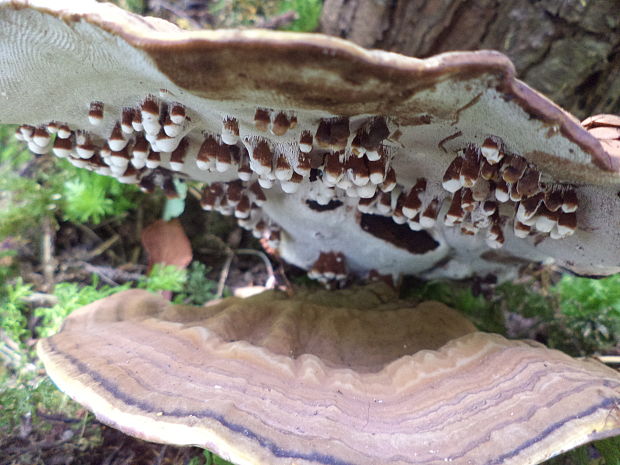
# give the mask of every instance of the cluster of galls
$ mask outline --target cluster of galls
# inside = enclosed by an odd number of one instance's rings
[[[51,150],[57,157],[67,159],[75,166],[91,170],[102,175],[112,176],[124,183],[139,183],[144,190],[151,191],[154,177],[151,172],[161,165],[161,152],[172,152],[170,158],[170,166],[172,170],[180,169],[179,163],[175,160],[187,146],[182,136],[189,130],[189,123],[183,106],[177,103],[171,105],[161,104],[149,96],[138,108],[125,108],[106,140],[101,140],[86,130],[73,130],[66,124],[54,122],[35,128],[25,125],[18,127],[17,138],[26,141],[30,150],[38,154],[47,153]],[[88,114],[88,121],[93,126],[100,126],[104,119],[104,106],[102,102],[91,102]],[[168,185],[163,187],[168,191],[171,185],[171,176],[164,176]]]
[[[242,155],[238,174],[242,180],[249,180],[252,172],[257,174],[259,184],[264,188],[271,188],[274,181],[279,181],[284,193],[295,193],[303,181],[322,182],[310,186],[308,193],[319,205],[326,205],[339,194],[334,189],[338,188],[349,197],[372,198],[379,188],[387,192],[393,188],[396,182],[395,172],[389,167],[390,156],[382,141],[390,135],[384,118],[371,118],[351,136],[349,119],[341,117],[322,119],[314,132],[303,128],[297,131],[299,136],[297,143],[278,142],[278,138],[297,127],[297,118],[291,113],[258,108],[254,117],[255,129],[260,132],[270,131],[276,137],[274,141],[258,136],[244,138],[243,143],[248,152],[249,164]],[[241,177],[246,173],[247,178]]]
[[[227,216],[234,215],[237,219],[238,224],[245,229],[251,231],[254,237],[259,239],[265,238],[270,249],[278,249],[281,231],[278,225],[274,223],[263,213],[262,206],[267,200],[260,185],[256,180],[249,182],[238,180],[230,182],[219,182],[204,186],[200,202],[203,209],[207,211],[216,211]]]
[[[311,279],[315,279],[322,283],[327,284],[334,282],[342,281],[346,279],[347,273],[345,257],[342,253],[330,251],[328,252],[321,252],[318,259],[313,264],[308,274]]]
[[[331,118],[321,120],[314,133],[304,129],[298,132],[300,138],[296,147],[257,136],[243,137],[241,150],[231,145],[233,154],[229,159],[237,168],[239,180],[226,183],[214,183],[204,188],[201,204],[205,210],[215,210],[226,215],[235,215],[240,225],[249,230],[257,237],[267,237],[270,248],[277,248],[281,230],[263,214],[261,206],[265,199],[262,189],[270,189],[277,180],[284,193],[295,193],[302,182],[307,186],[305,193],[309,199],[321,206],[326,206],[334,199],[345,196],[359,198],[360,211],[367,200],[376,199],[379,191],[389,197],[396,184],[396,174],[390,166],[391,154],[383,142],[390,134],[385,118],[369,118],[352,136],[348,118]],[[297,126],[297,119],[293,113],[258,108],[254,117],[255,129],[259,132],[271,132],[276,138],[284,135]],[[321,253],[309,275],[323,282],[343,280],[346,276],[345,258],[340,252]],[[215,136],[207,136],[197,155],[198,166],[202,169],[216,169],[223,145]],[[229,128],[227,135],[222,134],[221,140],[227,143],[237,142],[239,133],[238,123],[231,119],[224,126]]]
[[[354,125],[345,117],[323,118],[315,128],[299,127],[297,116],[292,112],[257,108],[252,127],[240,129],[238,120],[231,116],[222,116],[221,134],[205,133],[192,122],[182,104],[165,102],[150,96],[134,107],[123,109],[108,137],[104,140],[85,130],[72,130],[68,125],[54,122],[38,127],[23,125],[18,128],[17,137],[26,142],[31,151],[40,154],[52,151],[56,156],[67,159],[76,166],[114,177],[125,183],[137,183],[147,193],[160,186],[170,196],[176,195],[172,177],[193,169],[221,173],[234,169],[238,179],[227,183],[212,183],[204,188],[201,203],[204,209],[235,216],[241,226],[267,241],[270,248],[277,249],[281,231],[263,212],[261,207],[266,199],[263,189],[271,189],[277,182],[284,193],[295,193],[304,182],[306,198],[321,206],[328,206],[334,199],[355,198],[359,212],[386,216],[417,231],[436,226],[444,198],[430,195],[425,178],[420,178],[408,189],[397,183],[396,173],[391,166],[394,150],[387,141],[392,134],[384,117],[371,117]],[[484,229],[489,247],[501,247],[505,240],[503,230],[508,210],[515,235],[522,238],[534,233],[542,233],[556,239],[571,235],[576,229],[577,196],[571,187],[541,182],[540,172],[523,157],[507,153],[500,138],[488,137],[481,148],[470,144],[450,163],[443,177],[443,187],[453,195],[444,219],[445,226],[459,226],[462,234],[473,235]],[[332,252],[319,256],[311,274],[321,280],[341,279],[345,272],[344,256]],[[88,114],[89,125],[98,126],[105,120],[103,102],[91,102]],[[198,129],[202,142],[199,148],[189,142],[189,132]],[[505,207],[514,202],[512,211]]]
[[[446,227],[459,225],[462,234],[475,235],[481,230],[486,230],[486,243],[493,248],[500,248],[505,241],[502,228],[504,219],[500,215],[501,205],[513,205],[507,216],[512,220],[512,225],[515,236],[521,238],[536,234],[543,234],[555,239],[565,238],[575,232],[577,225],[576,211],[579,205],[574,189],[569,186],[541,182],[541,173],[522,156],[507,153],[501,140],[495,137],[488,137],[480,148],[470,143],[451,163],[443,176],[442,184],[445,190],[453,194],[452,199],[444,220]]]
[[[408,191],[399,184],[394,183],[389,190],[384,190],[371,198],[367,199],[359,199],[358,208],[362,213],[370,213],[385,216],[390,216],[396,224],[407,224],[411,230],[418,231],[434,227],[441,207],[440,200],[427,194],[427,180],[420,177]]]
[[[357,130],[349,145],[350,131],[348,118],[334,118],[320,121],[317,129],[315,138],[318,148],[326,151],[320,163],[320,169],[322,173],[321,180],[328,189],[337,187],[343,190],[348,197],[367,199],[373,198],[378,190],[385,192],[391,191],[396,186],[396,174],[390,166],[391,156],[389,148],[381,143],[391,134],[383,117],[371,118]]]

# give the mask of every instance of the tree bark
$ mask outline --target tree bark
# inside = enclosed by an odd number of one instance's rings
[[[508,55],[514,63],[520,78],[580,118],[599,113],[620,113],[620,2],[614,0],[325,0],[321,23],[322,32],[351,40],[365,47],[385,49],[420,58],[447,51],[460,50],[495,49]]]

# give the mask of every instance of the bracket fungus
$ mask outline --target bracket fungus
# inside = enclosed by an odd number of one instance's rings
[[[515,78],[513,65],[504,55],[491,51],[448,53],[422,60],[380,51],[368,51],[342,40],[321,35],[249,31],[184,31],[162,20],[138,17],[110,5],[87,1],[0,0],[0,123],[22,124],[16,134],[37,154],[52,152],[76,165],[141,186],[147,192],[158,186],[170,191],[172,176],[205,183],[202,207],[237,217],[240,225],[266,240],[285,260],[308,270],[316,270],[323,254],[339,254],[343,261],[327,275],[380,273],[454,277],[511,271],[515,260],[551,260],[579,274],[603,275],[619,272],[620,158],[618,147],[598,125],[588,132],[576,119]]]
[[[287,297],[272,291],[245,299],[231,298],[203,307],[179,306],[141,290],[125,291],[78,310],[68,317],[60,333],[39,343],[38,352],[56,385],[93,411],[103,421],[130,434],[152,441],[205,446],[238,465],[308,465],[445,464],[535,464],[587,441],[620,433],[620,374],[594,361],[579,361],[534,342],[509,341],[500,336],[478,332],[462,315],[437,302],[427,302],[414,307],[397,300],[388,285],[376,284],[369,288]]]
[[[513,65],[504,55],[491,51],[447,53],[422,60],[364,48],[327,36],[261,31],[183,31],[166,21],[136,16],[110,5],[88,1],[0,0],[0,123],[20,124],[16,134],[36,154],[52,153],[74,164],[151,191],[158,187],[172,195],[174,178],[204,183],[201,207],[230,215],[288,261],[308,270],[312,277],[324,281],[343,279],[347,273],[376,276],[405,273],[452,277],[511,272],[515,262],[551,260],[578,273],[602,275],[619,272],[620,158],[615,117],[598,116],[581,123],[515,78]],[[619,433],[620,376],[595,362],[575,360],[531,342],[517,342],[478,332],[454,311],[433,302],[411,309],[377,284],[375,290],[286,298],[274,293],[197,308],[175,306],[140,291],[127,291],[73,312],[58,335],[40,342],[37,349],[55,383],[106,422],[129,433],[156,441],[207,446],[239,464],[534,464],[581,443]]]

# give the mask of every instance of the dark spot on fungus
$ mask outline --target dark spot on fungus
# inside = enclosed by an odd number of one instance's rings
[[[413,231],[405,224],[397,224],[390,218],[382,216],[370,214],[361,214],[360,226],[363,230],[376,237],[392,244],[413,254],[423,254],[432,250],[436,249],[439,245],[427,231]]]
[[[320,212],[335,210],[336,209],[343,205],[343,202],[339,200],[330,200],[326,205],[322,205],[317,202],[313,200],[306,200],[306,203],[310,209]]]

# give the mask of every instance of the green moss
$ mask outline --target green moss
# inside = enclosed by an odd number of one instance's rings
[[[53,307],[40,307],[35,310],[35,316],[41,319],[37,329],[38,337],[47,337],[53,335],[59,330],[62,323],[69,314],[76,309],[89,304],[97,300],[129,288],[129,284],[113,287],[104,285],[100,287],[98,277],[94,274],[92,284],[88,285],[84,285],[70,282],[60,283],[55,286],[53,294],[59,300]]]
[[[544,465],[620,465],[620,437],[598,441],[588,445],[583,446],[554,458],[544,463]]]
[[[24,342],[30,335],[27,325],[27,315],[28,309],[24,302],[24,298],[32,293],[32,287],[24,283],[22,279],[18,278],[14,284],[0,286],[0,327],[5,333],[8,338],[23,347]]]
[[[285,28],[287,30],[299,32],[312,32],[318,29],[322,8],[322,0],[284,0],[280,3],[279,12],[282,13],[289,11],[294,11],[298,18]]]
[[[122,184],[110,177],[98,175],[80,168],[72,178],[65,181],[62,188],[61,208],[63,219],[78,223],[89,223],[97,224],[107,217],[119,217],[135,206],[134,201],[138,194],[135,187]]]
[[[600,454],[604,461],[605,465],[620,465],[620,437],[616,437],[596,442],[595,446],[597,450]]]
[[[77,416],[77,412],[83,409],[80,405],[70,400],[66,395],[59,391],[48,377],[21,377],[16,381],[5,376],[5,378],[0,380],[0,419],[0,436],[13,434],[25,417],[32,419],[34,427],[44,429],[48,423],[37,415],[37,411],[59,415],[71,418]]]
[[[533,281],[517,284],[508,282],[495,287],[487,298],[480,296],[474,296],[468,283],[440,281],[420,283],[407,290],[406,296],[426,300],[437,300],[463,312],[482,330],[506,334],[505,315],[516,314],[531,320],[528,329],[531,335],[536,330],[550,347],[562,350],[574,356],[582,356],[613,347],[620,343],[620,276],[613,276],[608,278],[597,280],[564,275],[556,285],[545,288]]]
[[[433,300],[441,302],[464,313],[480,330],[505,334],[506,330],[503,316],[500,308],[494,301],[486,299],[483,295],[474,296],[471,287],[466,283],[458,282],[436,281],[429,282],[418,282],[413,286],[407,289],[404,294],[404,298],[412,298],[422,301],[429,300]]]
[[[259,25],[265,21],[291,11],[296,12],[296,19],[281,28],[286,30],[301,32],[314,32],[318,27],[323,4],[322,0],[218,0],[211,3],[209,10],[210,14],[215,18],[215,26],[219,28],[226,27],[254,26]]]
[[[0,126],[0,239],[11,236],[29,236],[34,231],[38,231],[43,219],[67,220],[82,223],[90,222],[96,224],[109,217],[118,217],[135,207],[137,200],[141,194],[135,186],[122,184],[112,178],[98,175],[83,169],[78,169],[65,160],[58,160],[50,155],[34,156],[26,150],[24,144],[13,138],[15,128],[11,126]]]
[[[552,289],[552,293],[556,300],[559,310],[560,322],[567,331],[574,335],[576,348],[578,354],[585,354],[615,346],[620,343],[620,275],[597,280],[564,275],[558,284]],[[556,344],[561,348],[562,344]]]
[[[140,13],[144,12],[145,8],[145,0],[117,0],[113,3],[115,3],[122,8],[132,12],[140,14]]]

